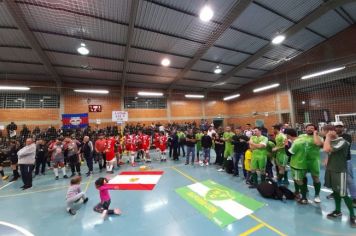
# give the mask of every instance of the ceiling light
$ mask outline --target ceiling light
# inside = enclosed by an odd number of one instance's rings
[[[208,6],[207,5],[203,7],[200,12],[199,16],[202,21],[207,22],[211,20],[214,14],[213,10]]]
[[[222,71],[222,69],[218,66],[217,65],[214,71],[215,74],[220,74]]]
[[[78,53],[80,53],[82,55],[88,55],[89,53],[89,51],[85,44],[86,43],[82,43],[81,42],[80,47],[77,48]]]
[[[278,35],[272,39],[272,43],[274,44],[278,44],[282,43],[285,39],[285,36],[283,35]]]
[[[163,66],[167,66],[166,67],[170,65],[170,60],[168,58],[164,58],[161,62],[162,67]]]
[[[258,88],[254,89],[253,92],[255,93],[266,90],[280,86],[280,85],[281,84],[278,83],[274,84]]]
[[[343,67],[339,67],[331,69],[330,69],[315,73],[311,74],[301,77],[302,80],[311,78],[327,74],[332,73],[337,71],[342,70],[346,68],[345,66],[341,66]]]
[[[26,90],[30,90],[30,89],[29,87],[15,86],[0,86],[0,90],[20,90],[24,91]]]
[[[204,95],[192,94],[186,94],[185,97],[188,98],[204,98]]]
[[[139,94],[137,95],[142,96],[163,96],[163,93],[159,92],[146,92],[142,91],[137,93]]]
[[[110,92],[107,90],[103,90],[87,89],[75,89],[74,92],[84,93],[88,93],[103,94],[107,94]]]
[[[240,94],[237,94],[229,96],[223,98],[224,101],[230,100],[235,98],[240,97]]]

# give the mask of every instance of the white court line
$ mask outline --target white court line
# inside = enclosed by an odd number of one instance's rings
[[[333,191],[330,190],[325,188],[321,188],[321,191],[328,193],[332,193]],[[314,186],[310,185],[306,185],[310,188],[314,188]],[[294,181],[289,179],[289,182],[294,183]]]
[[[0,220],[0,225],[3,225],[14,229],[22,233],[23,235],[28,236],[34,236],[34,235],[25,229],[21,227],[7,222],[1,221]]]
[[[0,190],[1,190],[6,187],[12,184],[13,183],[15,182],[10,182],[6,184],[0,188]]]

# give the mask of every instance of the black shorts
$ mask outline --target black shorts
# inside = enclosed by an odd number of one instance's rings
[[[340,194],[341,198],[342,197],[347,195],[347,173],[345,172],[335,172],[328,170],[326,170],[325,175],[325,187],[330,188],[335,192]]]

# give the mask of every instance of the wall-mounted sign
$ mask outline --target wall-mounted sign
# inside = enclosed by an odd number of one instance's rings
[[[112,111],[112,121],[115,122],[121,122],[128,121],[128,112],[126,111]]]
[[[89,109],[89,112],[102,112],[102,105],[88,105]]]

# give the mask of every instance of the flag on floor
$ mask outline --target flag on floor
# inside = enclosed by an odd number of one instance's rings
[[[176,189],[177,193],[200,212],[221,227],[224,227],[252,213],[263,206],[264,204],[231,189],[210,180],[197,183]]]
[[[87,127],[89,122],[88,115],[87,113],[83,113],[79,114],[62,114],[62,118],[63,128],[71,128],[69,129],[76,128],[83,128]]]
[[[120,190],[153,190],[155,186],[158,182],[164,172],[162,171],[124,171],[112,179],[110,180],[108,184],[112,186],[114,188]]]

